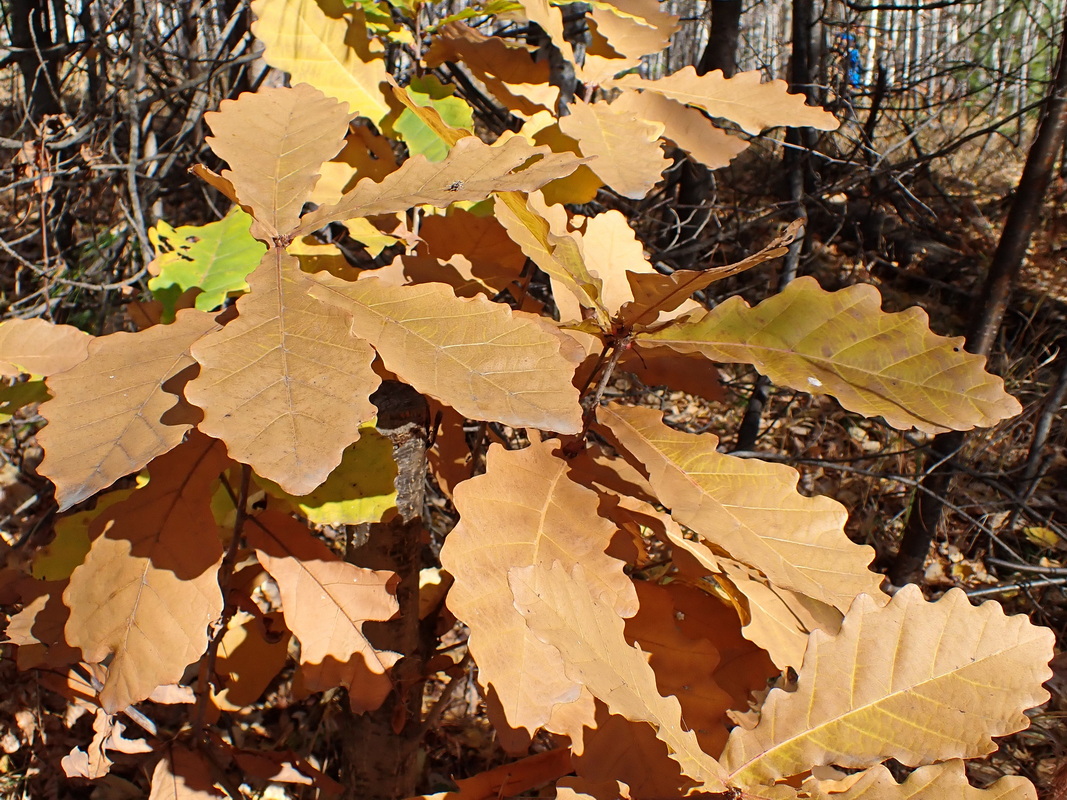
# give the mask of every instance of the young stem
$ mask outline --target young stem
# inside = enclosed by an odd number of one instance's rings
[[[241,486],[235,499],[236,513],[232,537],[218,573],[219,583],[225,598],[224,607],[208,646],[205,656],[201,660],[196,687],[197,701],[193,719],[193,731],[200,732],[205,726],[206,711],[210,696],[210,686],[218,655],[218,651],[230,620],[237,611],[237,603],[230,595],[229,584],[233,574],[245,522],[247,518],[247,508],[251,478],[251,467],[242,464]],[[235,494],[223,476],[223,483],[232,499]]]

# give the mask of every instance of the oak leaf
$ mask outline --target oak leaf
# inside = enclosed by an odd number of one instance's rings
[[[515,44],[497,36],[487,36],[457,20],[438,28],[422,60],[428,68],[436,68],[447,62],[462,62],[503,106],[524,115],[531,115],[540,110],[554,109],[559,88],[549,86],[549,65],[547,61],[535,61],[526,46]]]
[[[506,289],[518,279],[526,262],[526,257],[495,216],[478,216],[466,211],[456,209],[447,215],[426,215],[419,226],[419,236],[423,240],[427,255],[449,262],[466,280],[476,281],[494,295]]]
[[[670,162],[664,155],[659,140],[663,126],[639,118],[624,107],[617,109],[613,104],[580,102],[570,107],[571,114],[559,120],[560,131],[579,141],[582,155],[596,157],[589,165],[590,169],[610,187],[624,197],[640,200],[657,183]]]
[[[345,145],[337,155],[322,164],[319,170],[321,174],[307,201],[320,206],[336,203],[344,192],[352,188],[359,179],[370,178],[378,182],[399,166],[389,139],[371,130],[367,125],[351,124],[345,140]]]
[[[188,350],[193,343],[218,326],[209,313],[187,310],[180,312],[172,325],[158,325],[135,334],[120,332],[91,340],[87,358],[71,369],[48,378],[48,386],[53,398],[40,406],[39,413],[49,422],[38,434],[38,441],[46,453],[38,471],[56,484],[56,495],[61,511],[93,495],[129,473],[139,470],[155,457],[171,450],[182,441],[192,422],[185,414],[177,415],[181,401],[172,382],[194,362]]]
[[[694,159],[710,169],[718,169],[727,165],[749,146],[748,142],[717,127],[700,111],[653,92],[626,91],[612,103],[612,107],[621,112],[632,114],[641,119],[661,124],[663,128],[662,136],[684,150]]]
[[[175,744],[168,748],[153,770],[150,794],[148,800],[216,800],[227,796],[215,786],[211,766],[204,756],[183,746]]]
[[[101,518],[102,533],[92,542],[86,561],[73,572],[63,598],[71,613],[65,627],[67,642],[81,649],[85,661],[99,664],[109,659],[107,675],[100,693],[100,704],[111,714],[148,697],[157,686],[180,681],[187,665],[200,657],[208,643],[208,626],[222,611],[222,596],[216,574],[222,559],[222,547],[210,506],[211,486],[227,463],[224,448],[216,441],[194,433],[186,443],[152,463],[150,484],[108,509]]]
[[[444,84],[433,74],[412,78],[406,89],[408,95],[415,104],[425,107],[432,107],[450,127],[470,133],[474,130],[473,109],[464,99],[455,95],[455,86]],[[392,129],[407,145],[410,157],[421,154],[431,161],[440,161],[448,155],[450,147],[447,142],[438,137],[434,129],[423,122],[421,117],[409,108],[404,108],[392,124]]]
[[[697,352],[714,361],[729,363],[750,363],[775,383],[806,392],[833,395],[845,408],[869,416],[882,416],[888,424],[899,429],[917,428],[929,433],[985,427],[1020,413],[1021,405],[1003,390],[1003,380],[984,371],[985,357],[963,352],[963,338],[940,337],[929,330],[926,312],[916,307],[897,313],[881,312],[878,290],[868,285],[856,285],[834,292],[824,291],[812,277],[802,277],[789,284],[784,290],[751,308],[739,297],[733,297],[701,317],[637,338],[642,345],[665,345],[684,353]]]
[[[627,58],[636,59],[658,52],[667,47],[672,36],[679,29],[679,17],[665,13],[656,0],[612,0],[611,4],[603,3],[594,4],[589,14],[599,34],[605,37],[614,51]]]
[[[457,298],[449,287],[433,283],[408,286],[390,286],[373,277],[348,283],[327,274],[318,274],[310,290],[311,296],[341,309],[350,316],[352,333],[372,344],[387,368],[419,391],[437,399],[470,418],[498,421],[516,427],[531,427],[571,434],[581,429],[581,414],[572,380],[575,364],[566,354],[564,337],[538,318],[525,317],[483,297]]]
[[[60,670],[79,661],[80,652],[67,643],[64,632],[70,610],[62,603],[63,591],[67,584],[67,580],[32,580],[23,575],[12,582],[17,590],[18,600],[22,606],[21,610],[10,616],[4,634],[6,641],[18,646],[16,662],[20,670],[43,668]]]
[[[960,800],[1036,800],[1037,794],[1032,783],[1024,777],[1012,775],[1002,777],[986,788],[980,789],[969,785],[963,760],[954,759],[943,763],[921,767],[912,772],[903,783],[898,784],[886,766],[877,765],[861,773],[850,776],[848,788],[835,785],[831,782],[809,779],[802,785],[813,800],[921,800],[951,797]]]
[[[159,255],[148,266],[153,275],[148,284],[154,298],[163,302],[162,322],[172,321],[176,310],[176,301],[183,292],[195,288],[201,290],[194,300],[194,307],[204,311],[211,311],[221,306],[229,294],[247,290],[246,276],[259,264],[265,250],[264,245],[252,237],[249,229],[254,220],[236,206],[221,220],[200,226],[181,226],[174,228],[162,220],[147,232]]]
[[[289,494],[304,496],[320,485],[340,462],[343,450],[359,437],[359,425],[378,413],[368,398],[381,382],[370,366],[375,354],[368,343],[350,335],[346,314],[307,295],[313,280],[299,269],[299,260],[280,249],[271,248],[249,278],[250,291],[237,301],[238,318],[195,344],[191,352],[201,367],[199,375],[185,387],[188,400],[205,411],[199,429],[226,442],[231,458],[250,465],[257,473],[276,482]]]
[[[615,316],[623,305],[633,300],[633,294],[627,278],[627,272],[658,274],[644,255],[644,248],[622,213],[615,209],[588,218],[580,237],[582,258],[587,269],[600,280],[599,301],[611,316]]]
[[[394,483],[398,472],[391,441],[369,424],[361,426],[359,439],[342,453],[341,461],[321,485],[306,495],[296,496],[286,493],[274,483],[261,478],[259,482],[273,495],[314,524],[329,525],[353,525],[383,521],[395,510],[397,491]]]
[[[799,231],[802,223],[798,220],[790,223],[782,234],[760,250],[733,264],[699,270],[676,270],[666,276],[650,269],[627,270],[627,278],[633,301],[623,306],[619,319],[627,325],[650,325],[661,315],[668,315],[677,309],[682,309],[692,295],[718,281],[733,276],[785,254]]]
[[[241,611],[231,617],[220,642],[215,668],[221,679],[221,688],[211,696],[218,709],[236,711],[255,702],[285,665],[290,638],[278,612],[257,616]]]
[[[0,375],[12,377],[22,374],[49,376],[71,369],[87,357],[87,349],[92,337],[70,325],[56,325],[41,319],[11,319],[0,323]]]
[[[307,83],[329,96],[346,103],[351,114],[367,117],[377,124],[391,111],[379,86],[389,80],[381,48],[368,37],[362,19],[346,13],[345,4],[339,0],[254,0],[252,10],[257,19],[251,24],[254,36],[265,45],[264,59],[272,66],[290,73],[293,84]]]
[[[672,596],[666,588],[647,581],[635,581],[640,607],[638,613],[625,621],[626,636],[649,655],[649,663],[656,676],[656,684],[661,695],[678,698],[687,728],[695,732],[699,744],[705,752],[719,752],[726,741],[725,713],[731,707],[732,697],[715,682],[714,674],[719,665],[720,655],[715,642],[707,637],[691,638],[681,631],[675,617],[676,611]],[[619,779],[633,786],[633,782],[618,774]]]
[[[552,43],[560,52],[565,60],[572,63],[575,61],[573,49],[570,43],[566,38],[562,13],[558,7],[550,5],[549,0],[517,0],[529,22],[536,24],[547,34]]]
[[[684,774],[696,781],[700,789],[711,792],[725,791],[725,769],[700,748],[695,734],[683,725],[681,706],[676,698],[660,696],[647,653],[628,644],[624,632],[624,620],[605,598],[594,593],[594,576],[578,561],[570,572],[557,560],[550,569],[537,565],[510,567],[508,577],[515,605],[533,634],[558,651],[562,658],[566,675],[572,680],[583,685],[613,713],[631,720],[647,722],[657,728],[657,737],[670,748],[672,757],[681,767]]]
[[[990,737],[1006,735],[1029,725],[1023,710],[1045,701],[1049,694],[1040,686],[1051,674],[1047,664],[1052,655],[1052,631],[1032,625],[1023,615],[1008,617],[993,600],[975,608],[961,590],[952,589],[934,604],[926,601],[917,585],[907,585],[883,608],[867,595],[859,596],[847,614],[837,637],[818,632],[812,634],[794,693],[773,689],[762,707],[759,725],[752,729],[735,728],[721,758],[734,786],[751,786],[798,774],[817,764],[859,769],[892,757],[910,767],[941,760],[979,757],[997,748]]]
[[[610,433],[646,471],[659,499],[677,520],[697,533],[702,539],[736,559],[761,571],[770,581],[847,611],[854,597],[861,592],[878,593],[881,577],[867,570],[874,550],[852,543],[843,532],[848,512],[838,503],[826,497],[805,497],[795,490],[800,475],[791,467],[717,453],[718,438],[710,434],[695,435],[676,431],[663,424],[659,411],[645,408],[629,408],[614,404],[598,409],[597,416]]]
[[[507,451],[496,445],[489,447],[485,473],[458,484],[453,494],[460,521],[446,539],[440,555],[442,564],[456,579],[447,599],[449,609],[470,628],[469,650],[478,666],[479,681],[495,690],[509,725],[534,732],[548,722],[553,705],[577,701],[582,687],[564,673],[559,653],[532,634],[513,604],[508,586],[508,568],[528,565],[536,571],[527,580],[534,581],[557,560],[587,565],[590,585],[621,613],[633,614],[637,607],[636,594],[621,562],[605,554],[616,527],[597,513],[597,494],[570,480],[567,461],[552,454],[557,442],[549,440],[518,451]]]
[[[336,155],[343,147],[349,117],[346,106],[305,83],[291,88],[261,89],[254,93],[245,93],[235,100],[223,100],[219,111],[206,114],[205,119],[213,134],[206,140],[214,153],[230,165],[222,174],[231,184],[241,205],[254,217],[252,234],[265,242],[296,227],[303,206],[318,179],[321,164]]]
[[[712,116],[731,120],[747,133],[754,135],[771,126],[812,127],[821,130],[835,130],[839,124],[833,115],[821,108],[806,105],[804,94],[789,94],[786,81],[778,80],[761,83],[762,72],[758,71],[742,72],[727,79],[719,69],[699,77],[693,66],[686,66],[674,73],[658,80],[649,80],[633,75],[624,76],[611,83],[616,87],[651,91],[673,100],[702,109]]]
[[[543,205],[543,197],[535,193],[526,198],[513,192],[498,197],[495,202],[496,218],[525,255],[553,280],[553,292],[562,320],[580,319],[580,307],[590,308],[603,328],[609,324],[609,313],[600,300],[602,281],[588,270],[582,257],[580,240],[567,230],[566,211],[560,207]],[[557,284],[568,292],[570,296],[558,290]]]
[[[821,630],[829,634],[836,634],[840,628],[842,614],[837,609],[805,595],[774,585],[752,571],[727,559],[719,559],[719,565],[724,569],[724,576],[745,599],[744,609],[747,619],[742,629],[744,636],[762,648],[780,669],[797,668],[801,665],[810,635],[814,630]]]
[[[550,152],[547,147],[534,147],[520,137],[512,137],[499,146],[492,146],[471,135],[458,140],[444,161],[432,162],[421,156],[412,157],[378,183],[368,179],[361,180],[335,204],[322,207],[305,215],[293,235],[311,233],[332,222],[405,210],[422,204],[445,207],[455,202],[482,201],[494,192],[532,191],[557,178],[570,174],[582,161],[570,153],[558,154]],[[535,157],[539,158],[524,169],[520,169]]]
[[[347,689],[352,710],[376,709],[393,688],[386,672],[400,656],[394,652],[376,650],[363,633],[362,624],[369,620],[389,620],[399,608],[390,587],[395,580],[394,573],[366,569],[347,563],[312,535],[309,529],[292,518],[277,512],[268,511],[249,519],[244,532],[260,563],[278,584],[286,624],[301,643],[300,661],[302,665],[322,665],[315,675],[324,683],[310,688],[321,689],[343,684]]]
[[[692,785],[692,781],[683,776],[679,764],[671,758],[666,744],[657,737],[655,728],[643,721],[637,722],[609,713],[605,705],[598,700],[596,710],[595,729],[584,731],[584,751],[574,758],[574,772],[588,785],[611,784],[617,780],[629,787],[631,796],[642,798],[649,797],[676,797],[682,794],[682,789]]]

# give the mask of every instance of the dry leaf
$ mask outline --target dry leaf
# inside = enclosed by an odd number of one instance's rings
[[[601,281],[586,268],[578,238],[566,230],[566,214],[563,208],[544,206],[542,197],[538,193],[525,198],[517,194],[506,194],[498,197],[495,206],[496,217],[513,241],[519,245],[523,253],[553,280],[553,293],[563,321],[581,318],[579,306],[592,309],[603,328],[609,324],[609,314],[599,299],[602,288]],[[570,303],[566,294],[558,290],[561,285],[571,296]]]
[[[91,337],[73,326],[54,324],[41,319],[11,319],[0,323],[0,375],[12,377],[24,373],[34,375],[51,376],[68,370],[85,360]]]
[[[735,123],[747,133],[754,135],[771,126],[813,127],[820,130],[835,130],[839,124],[833,115],[821,108],[806,105],[804,94],[789,94],[786,81],[776,80],[761,84],[762,73],[758,70],[739,73],[727,79],[719,69],[699,77],[693,66],[686,66],[674,73],[658,80],[649,80],[630,74],[612,82],[614,86],[655,92],[667,98],[702,109],[714,117],[725,118]]]
[[[461,22],[450,22],[437,30],[423,58],[426,68],[436,68],[447,62],[462,62],[503,106],[527,116],[542,110],[554,110],[559,89],[549,86],[549,62],[535,61],[526,47],[497,36],[487,36]]]
[[[194,363],[188,351],[193,342],[218,327],[211,314],[183,309],[171,325],[158,325],[136,334],[121,332],[90,340],[88,357],[70,370],[48,378],[48,387],[54,398],[40,405],[39,412],[49,423],[37,436],[46,456],[37,471],[55,482],[61,511],[110,486],[117,479],[144,467],[150,460],[176,447],[190,428],[192,419],[178,413],[180,401],[169,382]]]
[[[197,752],[176,744],[168,748],[163,757],[156,765],[153,773],[149,800],[214,800],[227,796],[215,787],[211,767],[205,758]]]
[[[311,233],[332,222],[405,210],[422,204],[445,207],[455,202],[481,201],[494,192],[532,191],[557,178],[571,174],[582,161],[570,153],[552,154],[547,147],[534,147],[520,137],[512,137],[500,146],[486,145],[476,137],[468,136],[458,140],[444,160],[434,163],[419,155],[411,158],[379,183],[366,179],[360,181],[336,203],[306,214],[293,236]],[[518,169],[535,157],[541,157],[524,169]]]
[[[75,569],[63,597],[71,612],[65,628],[68,643],[81,649],[85,661],[92,663],[108,662],[108,673],[99,697],[102,707],[112,714],[149,696],[158,685],[180,682],[187,665],[200,657],[208,643],[208,625],[220,614],[223,604],[216,573],[222,560],[222,547],[210,506],[211,486],[227,463],[223,447],[216,441],[194,433],[185,444],[155,461],[150,468],[150,484],[109,508],[99,520],[100,535],[94,540],[84,564]]]
[[[638,59],[644,56],[659,52],[668,46],[671,37],[679,28],[679,17],[665,13],[657,0],[614,0],[609,4],[594,4],[589,14],[599,34],[605,37],[614,51],[629,59]]]
[[[312,690],[341,685],[347,687],[353,711],[378,708],[392,688],[386,673],[399,657],[396,653],[376,650],[365,637],[361,626],[368,620],[389,620],[399,609],[390,587],[396,576],[390,572],[369,570],[347,563],[331,551],[302,524],[280,513],[268,511],[251,518],[246,527],[246,537],[262,566],[271,574],[279,588],[286,625],[301,643],[301,665],[319,666],[315,673],[320,682]]]
[[[614,404],[598,409],[597,417],[629,454],[646,469],[658,498],[678,521],[733,558],[759,570],[774,583],[828,603],[844,612],[859,592],[879,593],[881,577],[866,569],[873,557],[872,548],[851,543],[843,531],[848,512],[838,503],[826,497],[804,497],[795,490],[800,475],[791,467],[717,453],[718,438],[710,434],[693,435],[676,431],[663,424],[659,411],[645,408],[628,408]]]
[[[724,723],[733,699],[717,683],[714,678],[720,658],[715,642],[703,637],[692,638],[682,632],[676,622],[673,598],[666,588],[644,581],[634,581],[641,607],[636,615],[625,621],[626,636],[649,655],[649,662],[656,676],[656,683],[661,695],[678,698],[687,728],[695,733],[699,744],[706,753],[720,752],[726,741],[727,732]],[[617,777],[635,789],[635,783],[618,773]]]
[[[636,722],[608,713],[605,704],[597,702],[595,729],[584,732],[584,752],[574,759],[574,770],[584,781],[596,784],[614,784],[615,780],[627,784],[633,797],[679,797],[693,783],[682,775],[679,764],[670,757],[667,745],[656,736],[656,730],[646,722]]]
[[[255,617],[245,612],[239,612],[231,618],[220,643],[215,669],[222,678],[222,688],[212,698],[221,710],[237,711],[256,702],[286,663],[289,637],[279,613],[275,613]],[[266,628],[275,634],[272,641],[265,637]]]
[[[1045,701],[1049,694],[1039,685],[1052,674],[1046,665],[1052,654],[1052,632],[1032,625],[1023,615],[1008,617],[994,600],[974,608],[963,592],[954,588],[936,603],[926,602],[914,584],[903,587],[884,608],[867,596],[858,597],[836,637],[814,632],[793,694],[773,689],[763,707],[759,724],[753,730],[734,729],[722,758],[735,786],[751,786],[798,774],[818,764],[860,769],[892,757],[909,767],[952,758],[976,758],[996,749],[992,736],[1004,736],[1030,724],[1022,711]]]
[[[504,305],[490,302],[483,297],[457,298],[448,286],[433,283],[408,286],[389,286],[374,277],[349,283],[323,273],[315,276],[311,295],[350,314],[353,334],[372,343],[386,367],[414,388],[450,406],[468,418],[498,421],[518,428],[527,426],[563,433],[577,433],[582,425],[576,389],[571,384],[576,363],[567,357],[565,337],[537,318],[521,316]]]
[[[1003,380],[984,371],[985,357],[963,352],[963,338],[940,337],[929,330],[927,313],[916,307],[897,313],[881,312],[878,290],[869,285],[856,285],[834,292],[825,292],[812,277],[802,277],[752,309],[739,297],[731,298],[702,317],[638,337],[642,345],[666,345],[680,352],[697,352],[716,362],[752,364],[775,383],[808,393],[833,395],[846,408],[867,416],[882,416],[890,426],[905,430],[914,427],[929,433],[985,427],[1020,413],[1021,405],[1003,390]]]
[[[783,234],[757,252],[733,264],[699,270],[677,270],[667,275],[649,270],[629,271],[626,276],[630,286],[633,302],[623,308],[620,318],[627,325],[650,325],[662,314],[667,314],[680,308],[692,294],[705,288],[713,283],[740,273],[785,254],[788,246],[793,241],[802,224],[798,220],[789,224]]]
[[[744,636],[761,647],[780,669],[800,668],[811,633],[817,629],[832,635],[839,631],[842,617],[841,611],[804,595],[771,584],[751,570],[725,559],[719,559],[719,564],[724,570],[725,576],[747,601],[745,609],[749,619],[742,629]]]
[[[802,787],[810,793],[812,800],[936,800],[949,797],[959,800],[1036,800],[1037,793],[1028,779],[1018,776],[1004,776],[983,790],[973,787],[968,782],[963,761],[954,759],[944,763],[922,767],[911,773],[903,783],[897,784],[889,770],[884,765],[877,765],[859,774],[851,776],[848,788],[834,786],[833,782],[808,779]]]
[[[700,111],[653,92],[642,92],[626,91],[612,103],[612,107],[623,113],[633,114],[640,119],[661,124],[663,128],[662,136],[684,150],[694,159],[710,169],[717,169],[727,166],[734,158],[748,147],[749,143],[718,128]]]
[[[565,35],[562,12],[559,8],[550,5],[549,0],[517,0],[529,22],[536,24],[548,35],[552,43],[560,52],[565,60],[573,64],[575,60],[573,50]]]
[[[587,564],[590,585],[621,613],[636,611],[636,596],[621,562],[605,554],[616,526],[596,514],[598,495],[570,480],[566,461],[551,454],[556,442],[548,441],[517,451],[506,451],[494,444],[488,451],[486,473],[457,485],[453,500],[462,518],[441,549],[441,563],[456,579],[447,599],[449,609],[470,628],[469,649],[479,669],[479,682],[495,690],[510,725],[533,733],[548,722],[553,705],[577,701],[581,687],[565,674],[559,654],[530,633],[511,600],[507,576],[509,567],[528,565],[545,572],[555,560]]]
[[[658,182],[663,172],[670,164],[659,143],[662,126],[639,118],[625,108],[616,109],[613,103],[580,103],[570,106],[571,114],[560,119],[559,125],[562,132],[579,141],[582,155],[596,157],[589,165],[590,169],[610,187],[624,197],[640,200]]]
[[[309,296],[313,281],[299,269],[297,258],[273,247],[248,279],[251,290],[237,301],[238,318],[195,344],[191,353],[201,366],[200,374],[185,388],[188,400],[205,411],[199,429],[226,442],[231,458],[251,465],[258,474],[275,481],[289,494],[306,495],[320,485],[340,462],[343,450],[359,438],[359,426],[378,412],[368,398],[381,382],[370,367],[375,354],[368,343],[350,335],[346,314]]]
[[[507,572],[516,607],[535,636],[560,652],[568,678],[583,685],[613,713],[631,720],[648,722],[657,728],[657,737],[666,744],[685,775],[694,779],[702,791],[725,791],[725,771],[715,759],[700,749],[695,734],[684,726],[677,698],[660,696],[647,654],[627,643],[623,629],[624,623],[618,612],[592,591],[594,576],[577,561],[570,573],[557,560],[549,570],[542,565],[514,566]]]
[[[242,207],[253,216],[252,234],[269,243],[272,238],[290,231],[297,225],[302,208],[319,178],[321,164],[336,155],[343,147],[349,116],[344,103],[339,103],[306,83],[290,88],[262,88],[254,93],[243,93],[237,100],[222,100],[219,111],[204,114],[213,135],[206,140],[217,156],[230,165],[221,175],[230,182]]]
[[[339,0],[254,0],[251,7],[257,19],[251,24],[253,36],[265,45],[264,59],[272,66],[290,73],[292,84],[307,83],[329,96],[347,103],[349,114],[363,116],[377,124],[391,111],[379,86],[390,80],[382,54],[382,46],[368,36],[364,25],[345,13],[347,7]]]

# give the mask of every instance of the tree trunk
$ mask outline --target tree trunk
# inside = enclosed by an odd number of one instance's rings
[[[788,128],[785,136],[786,146],[783,155],[787,191],[793,216],[802,219],[805,224],[787,250],[777,289],[781,290],[796,277],[801,257],[807,242],[807,215],[804,196],[811,182],[810,152],[816,140],[810,128]],[[790,91],[804,94],[808,103],[812,102],[811,56],[812,0],[792,0],[792,56],[790,64]],[[755,448],[759,435],[763,413],[771,392],[771,381],[761,374],[755,384],[738,430],[734,451],[750,451]]]
[[[988,355],[1005,314],[1013,285],[1023,262],[1033,233],[1040,219],[1041,206],[1053,173],[1056,158],[1067,137],[1067,15],[1065,15],[1059,57],[1052,85],[997,248],[993,256],[982,294],[982,309],[966,336],[966,349],[974,354]],[[965,433],[951,432],[936,436],[930,448],[937,460],[919,484],[928,491],[917,491],[902,539],[900,551],[889,572],[890,580],[897,585],[914,581],[919,577],[942,515],[944,499],[955,470],[953,458],[966,441]]]
[[[7,11],[10,38],[23,79],[27,108],[27,116],[31,122],[38,122],[43,116],[60,113],[61,107],[59,98],[58,65],[64,54],[58,51],[52,35],[51,13],[53,5],[47,0],[10,0]],[[65,20],[59,19],[57,26],[65,26]]]
[[[739,37],[742,6],[741,0],[713,0],[710,4],[710,30],[708,43],[696,67],[697,74],[703,75],[713,70],[721,70],[727,78],[731,76],[738,70],[736,61]]]
[[[742,6],[741,0],[713,0],[709,5],[711,20],[709,40],[695,68],[698,75],[704,75],[713,70],[721,70],[726,78],[733,76],[737,69],[736,61]],[[703,165],[685,157],[685,161],[681,166],[678,187],[677,201],[683,221],[679,241],[684,245],[699,237],[711,214],[704,205],[707,200],[711,184],[710,171]]]
[[[371,398],[379,410],[377,429],[392,440],[397,467],[397,515],[391,522],[357,526],[355,541],[350,543],[347,560],[366,568],[390,570],[398,574],[397,598],[400,611],[394,620],[384,623],[365,623],[365,631],[376,648],[396,651],[404,657],[391,670],[394,689],[380,709],[360,715],[345,710],[341,773],[349,800],[396,800],[416,795],[424,767],[419,752],[425,653],[420,634],[419,605],[419,577],[423,544],[421,517],[425,486],[428,412],[425,399],[411,387],[395,382],[386,382]]]

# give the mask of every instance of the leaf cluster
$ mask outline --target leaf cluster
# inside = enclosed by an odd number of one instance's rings
[[[666,43],[677,22],[652,2],[592,3],[593,41],[577,71],[590,90],[561,117],[547,67],[516,42],[466,25],[479,13],[520,13],[573,62],[558,5],[529,0],[468,8],[417,37],[395,19],[418,20],[417,5],[254,0],[255,28],[269,63],[290,73],[294,86],[242,95],[208,116],[210,146],[227,170],[194,170],[236,206],[222,221],[199,227],[156,225],[153,302],[135,307],[140,330],[95,337],[33,319],[0,324],[0,369],[44,390],[41,474],[53,481],[61,511],[95,499],[95,506],[59,518],[55,551],[13,582],[21,607],[6,629],[22,668],[46,670],[52,688],[95,709],[94,739],[63,762],[68,775],[99,779],[114,755],[152,748],[124,737],[118,714],[143,721],[150,703],[189,703],[189,725],[153,768],[153,796],[216,796],[230,769],[249,779],[335,785],[296,756],[245,750],[216,735],[212,722],[256,702],[285,669],[304,695],[343,686],[354,712],[372,711],[404,687],[394,677],[404,654],[376,645],[363,624],[397,615],[397,574],[338,555],[321,537],[321,527],[383,522],[397,513],[392,443],[376,431],[374,394],[384,380],[406,383],[424,396],[437,417],[426,469],[460,518],[440,551],[445,606],[427,597],[423,612],[466,625],[468,660],[455,661],[442,651],[418,669],[455,674],[473,661],[500,743],[520,754],[540,730],[556,735],[562,748],[508,765],[529,786],[555,780],[557,796],[660,798],[696,792],[762,798],[1033,797],[1027,781],[1007,777],[987,791],[968,786],[961,760],[991,752],[993,739],[1026,726],[1024,710],[1045,701],[1052,633],[953,591],[934,604],[910,586],[890,597],[869,567],[873,551],[847,539],[843,505],[797,492],[798,473],[786,466],[720,454],[716,436],[675,431],[651,409],[603,403],[615,373],[715,396],[715,363],[750,363],[780,386],[834,397],[850,411],[930,433],[991,425],[1020,411],[982,359],[930,331],[922,310],[886,314],[870,285],[829,292],[805,277],[753,308],[737,297],[709,311],[689,298],[712,283],[781,255],[798,231],[791,225],[762,251],[730,267],[660,275],[620,212],[581,217],[565,208],[605,186],[625,197],[641,197],[661,178],[665,139],[715,168],[746,146],[708,117],[723,118],[749,134],[780,124],[833,128],[833,117],[753,74],[697,76],[690,68],[654,81],[627,72]],[[525,121],[519,131],[482,141],[468,103],[428,73],[400,89],[385,69],[388,46],[417,44],[422,68],[461,63],[501,106]],[[322,232],[341,228],[372,252],[402,251],[383,269],[357,269]],[[528,292],[537,269],[552,291],[549,307]],[[651,553],[670,553],[670,569],[647,581]],[[900,785],[881,764],[891,758],[916,770]],[[493,796],[489,779],[460,787],[463,797]],[[398,163],[389,136],[404,140],[410,156]]]

